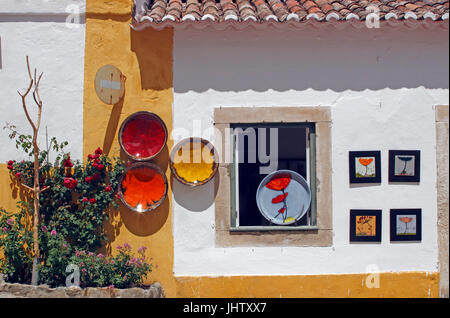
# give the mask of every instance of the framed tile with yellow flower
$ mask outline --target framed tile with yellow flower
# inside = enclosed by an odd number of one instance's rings
[[[382,210],[350,210],[350,242],[381,242],[381,228]]]
[[[390,241],[421,241],[422,232],[421,229],[421,209],[390,209]]]
[[[381,183],[381,151],[349,151],[349,161],[350,183]]]

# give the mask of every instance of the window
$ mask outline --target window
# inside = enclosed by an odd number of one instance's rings
[[[278,107],[224,107],[214,109],[214,124],[216,129],[215,146],[219,146],[221,159],[216,177],[215,216],[215,243],[216,247],[259,246],[332,246],[332,211],[331,112],[330,107]],[[306,216],[291,225],[273,225],[265,221],[255,205],[255,189],[266,174],[286,167],[299,172],[309,183],[313,195],[311,207]],[[241,151],[234,139],[229,137],[236,135],[230,131],[240,128],[244,133],[247,128],[264,131],[266,143],[257,143],[259,133],[255,133],[255,149]],[[275,167],[271,165],[270,137],[276,138],[270,133],[270,128],[277,128],[279,145],[279,164]],[[256,157],[256,161],[236,164],[242,154],[244,157]],[[256,154],[261,149],[262,156]],[[245,144],[248,137],[243,136]],[[259,169],[264,169],[261,175]]]
[[[231,231],[252,230],[291,230],[312,229],[316,228],[316,209],[315,182],[311,175],[315,176],[315,123],[266,123],[262,124],[230,124],[233,143],[233,162],[230,167],[231,176]],[[312,196],[309,210],[303,217],[293,224],[285,226],[273,224],[264,217],[259,211],[256,200],[256,192],[260,183],[266,175],[275,170],[294,170],[304,177],[310,187]]]

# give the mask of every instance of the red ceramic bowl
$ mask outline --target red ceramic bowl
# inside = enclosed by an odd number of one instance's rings
[[[144,161],[149,160],[157,156],[164,147],[167,141],[167,129],[165,124],[160,117],[153,113],[145,111],[141,111],[130,115],[122,124],[119,131],[119,143],[123,151],[131,158],[138,161]]]

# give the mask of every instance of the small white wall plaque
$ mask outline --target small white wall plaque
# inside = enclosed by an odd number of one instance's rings
[[[97,72],[95,78],[95,89],[98,96],[105,104],[113,105],[120,101],[123,98],[125,89],[125,82],[126,78],[119,69],[112,65],[105,65],[100,68]]]

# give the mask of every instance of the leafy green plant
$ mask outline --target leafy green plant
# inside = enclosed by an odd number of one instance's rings
[[[0,270],[6,277],[7,281],[22,283],[27,283],[31,280],[32,260],[32,232],[27,215],[26,204],[25,202],[20,202],[18,206],[19,210],[16,214],[9,213],[3,209],[0,209],[0,244],[3,254],[3,258],[0,258]]]
[[[147,262],[145,255],[146,246],[139,248],[137,255],[132,254],[131,246],[126,243],[122,246],[118,246],[119,252],[117,256],[106,257],[101,254],[96,254],[92,252],[86,252],[83,250],[75,252],[75,256],[71,258],[72,263],[78,265],[80,271],[81,283],[82,287],[99,286],[107,286],[121,288],[137,287],[142,285],[144,278],[152,271],[152,265]]]
[[[65,270],[76,250],[95,251],[106,244],[107,236],[103,226],[108,219],[107,211],[110,206],[118,208],[115,194],[121,175],[126,168],[119,158],[112,160],[105,155],[101,148],[97,148],[93,154],[89,154],[86,164],[70,159],[70,153],[64,153],[63,149],[68,143],[59,143],[52,137],[49,147],[39,154],[39,186],[41,190],[39,198],[39,255],[40,283],[56,286],[65,285]],[[4,257],[0,263],[0,271],[7,275],[7,280],[11,282],[26,282],[30,280],[33,257],[32,227],[22,225],[32,218],[34,211],[33,197],[26,203],[22,202],[20,212],[13,214],[1,210],[0,227],[0,247],[3,251]],[[34,162],[25,160],[18,162],[11,160],[6,163],[12,177],[18,187],[29,189],[34,185]],[[15,139],[18,148],[29,151],[29,137],[18,133],[13,126],[9,126],[11,139]],[[85,283],[90,286],[104,286],[103,280],[97,279],[90,281]],[[49,158],[50,148],[57,152],[55,163],[50,163]],[[14,219],[14,224],[8,224],[8,219]],[[110,280],[121,286],[119,280]],[[130,282],[136,283],[137,278],[132,278]],[[102,267],[102,272],[109,268]],[[134,277],[131,272],[127,277]]]

